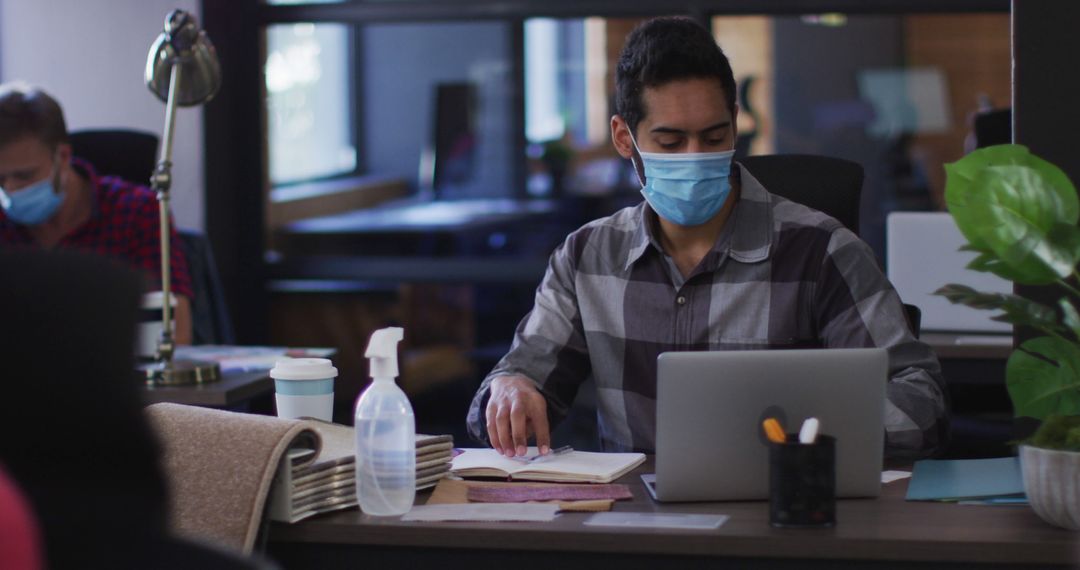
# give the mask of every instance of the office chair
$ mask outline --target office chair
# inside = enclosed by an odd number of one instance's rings
[[[228,313],[224,297],[223,289],[209,241],[204,233],[191,229],[180,228],[176,231],[188,263],[188,269],[192,284],[194,297],[191,301],[192,313],[192,341],[193,345],[212,344],[232,345],[236,342],[235,336]]]
[[[974,122],[974,130],[977,149],[1001,144],[1008,144],[1012,142],[1012,113],[1011,108],[1006,108],[980,113],[976,116]]]
[[[820,211],[834,218],[854,233],[859,234],[859,211],[864,174],[862,166],[855,162],[843,159],[816,155],[780,154],[744,157],[738,161],[770,192]],[[917,339],[921,332],[921,311],[917,306],[904,303],[904,308],[908,326]]]
[[[193,344],[235,344],[235,337],[225,302],[224,291],[209,242],[205,234],[196,230],[177,228],[179,242],[188,263],[194,297],[191,301],[192,310]],[[157,159],[158,137],[151,133],[132,130],[76,130],[68,135],[74,155],[91,163],[100,176],[115,176],[136,184],[147,184],[155,167]]]
[[[859,211],[864,174],[862,166],[849,160],[815,155],[787,154],[747,156],[738,160],[768,191],[825,213],[835,218],[854,233],[859,234]]]
[[[153,133],[131,130],[82,130],[69,133],[69,141],[72,146],[74,156],[84,159],[91,163],[100,176],[115,176],[142,185],[147,185],[154,170],[157,158],[158,137]]]

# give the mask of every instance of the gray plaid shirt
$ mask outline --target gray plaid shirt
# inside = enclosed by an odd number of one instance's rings
[[[484,380],[470,407],[467,422],[472,436],[486,443],[485,409],[490,383],[495,377],[517,373],[534,381],[547,401],[552,425],[565,416],[582,382],[591,377],[596,382],[598,423],[602,447],[609,451],[655,451],[656,361],[661,352],[677,350],[732,350],[819,347],[887,347],[891,365],[885,416],[887,457],[908,457],[928,454],[943,444],[947,428],[945,388],[935,354],[909,332],[900,298],[879,268],[871,249],[835,219],[768,192],[741,166],[741,195],[715,246],[685,280],[657,241],[657,216],[644,202],[588,224],[571,234],[552,255],[532,310],[518,326],[511,350]]]

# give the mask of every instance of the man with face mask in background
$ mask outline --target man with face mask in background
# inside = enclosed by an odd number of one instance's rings
[[[870,248],[833,218],[770,193],[732,158],[737,128],[736,86],[729,62],[706,29],[686,18],[658,18],[642,24],[628,36],[616,69],[616,115],[611,118],[612,139],[618,153],[635,164],[645,202],[590,223],[571,234],[552,255],[533,308],[518,327],[511,350],[481,384],[466,418],[471,435],[507,456],[524,455],[527,438],[533,437],[542,454],[550,447],[550,424],[565,416],[581,383],[591,376],[596,381],[599,436],[605,451],[655,451],[656,358],[664,351],[824,347],[886,347],[890,355],[885,416],[886,456],[911,458],[931,454],[943,445],[947,428],[945,388],[937,358],[909,331],[900,299],[879,268]]]
[[[117,258],[145,271],[150,289],[160,289],[160,226],[157,198],[151,190],[114,177],[99,177],[91,165],[73,156],[62,110],[57,102],[42,90],[21,84],[0,85],[0,248],[23,247],[47,250],[62,249],[79,250]],[[191,344],[191,284],[184,255],[178,246],[171,249],[172,288],[177,298],[175,321],[177,344]],[[171,242],[178,244],[174,231]]]

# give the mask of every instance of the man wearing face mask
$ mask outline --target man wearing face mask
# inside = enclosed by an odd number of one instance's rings
[[[90,164],[73,156],[62,111],[58,103],[44,91],[21,84],[0,85],[0,247],[18,247],[80,250],[115,258],[146,271],[148,288],[160,289],[160,232],[158,203],[152,190],[114,177],[99,177]],[[172,286],[177,298],[175,318],[177,344],[191,344],[191,285],[186,262],[179,247],[172,247],[171,252]],[[178,244],[175,231],[171,240]]]
[[[611,120],[612,139],[619,154],[634,163],[646,201],[579,228],[553,253],[532,310],[518,327],[511,350],[481,384],[466,418],[471,435],[507,456],[522,455],[531,436],[543,454],[550,445],[550,424],[566,414],[581,383],[590,376],[596,381],[598,426],[604,450],[655,452],[656,358],[664,351],[818,347],[888,347],[891,360],[886,409],[886,455],[897,457],[927,456],[943,444],[947,426],[944,385],[936,357],[909,331],[899,298],[880,270],[869,247],[833,218],[772,194],[732,159],[736,132],[736,88],[731,67],[707,29],[685,18],[660,18],[643,23],[628,36],[616,69],[616,111]]]

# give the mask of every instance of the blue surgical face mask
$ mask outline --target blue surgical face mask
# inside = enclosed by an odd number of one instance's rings
[[[695,226],[705,223],[719,212],[730,194],[731,188],[729,178],[734,150],[708,153],[648,153],[640,151],[631,132],[631,139],[642,160],[645,180],[641,192],[654,211],[660,216],[673,223],[684,226]]]
[[[56,192],[54,184],[54,175],[16,191],[10,191],[0,188],[0,205],[10,219],[17,223],[25,225],[38,225],[51,218],[57,211],[64,200],[65,194]]]

